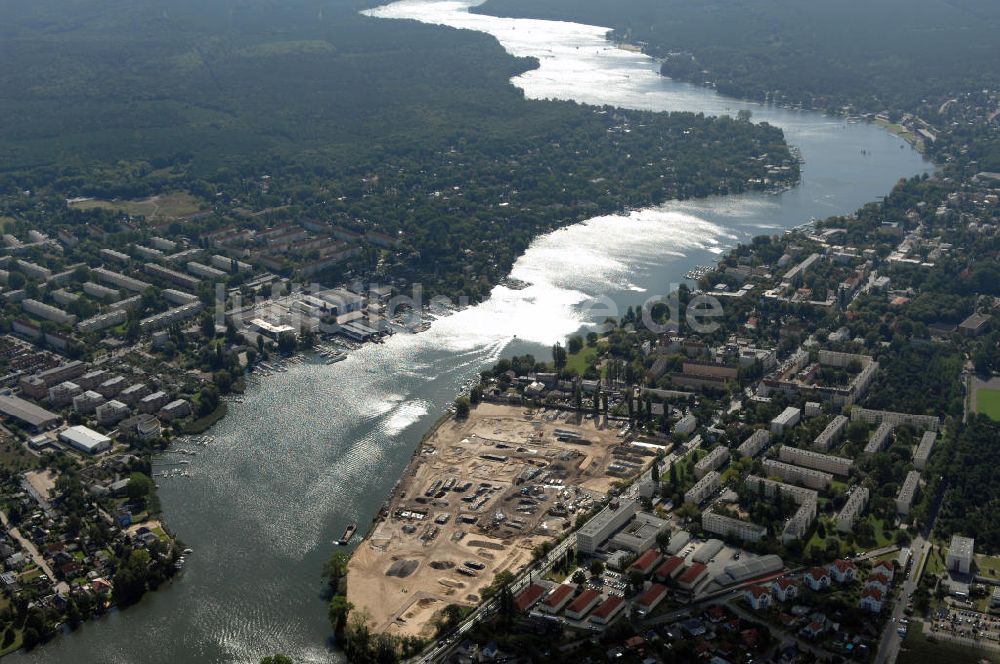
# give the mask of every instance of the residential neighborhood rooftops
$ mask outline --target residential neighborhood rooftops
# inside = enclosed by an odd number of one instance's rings
[[[685,564],[685,559],[678,556],[672,556],[664,561],[656,570],[656,576],[661,577],[670,577],[681,567]]]
[[[680,576],[679,581],[682,583],[692,583],[697,580],[699,576],[707,570],[707,565],[700,563],[694,563]]]
[[[638,600],[638,604],[641,606],[647,607],[655,604],[659,598],[667,592],[666,586],[659,584],[653,584],[646,590]]]
[[[624,598],[617,596],[610,596],[593,612],[593,617],[602,619],[606,619],[620,607],[624,602]]]
[[[548,595],[545,599],[543,603],[550,607],[559,607],[575,589],[571,585],[562,584]]]
[[[587,589],[571,602],[567,609],[568,612],[573,613],[580,613],[584,612],[600,597],[599,593],[591,589]]]
[[[515,608],[519,611],[525,611],[536,603],[544,594],[546,590],[543,586],[536,584],[531,584],[517,595],[514,600]]]
[[[660,560],[660,554],[654,548],[642,553],[630,568],[643,573],[648,573],[653,570],[653,566]]]

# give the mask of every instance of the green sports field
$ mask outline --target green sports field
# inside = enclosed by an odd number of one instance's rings
[[[1000,421],[1000,389],[993,389],[981,388],[976,391],[976,412],[986,415],[996,421]]]

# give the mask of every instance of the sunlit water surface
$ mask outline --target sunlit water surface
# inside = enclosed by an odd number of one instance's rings
[[[541,67],[512,80],[528,97],[565,99],[637,109],[732,114],[750,108],[754,120],[779,125],[805,160],[800,186],[779,195],[752,194],[673,203],[624,215],[599,217],[539,238],[515,264],[512,275],[532,285],[519,291],[497,286],[488,302],[437,321],[426,334],[394,336],[387,344],[366,346],[338,365],[309,363],[252,383],[248,394],[212,432],[217,440],[193,459],[190,478],[162,480],[161,495],[167,522],[195,550],[182,577],[125,613],[108,616],[19,659],[62,664],[107,663],[256,662],[265,655],[283,651],[301,662],[333,662],[341,657],[331,650],[318,570],[348,522],[370,523],[424,432],[474,373],[506,352],[542,349],[608,312],[590,304],[604,296],[623,308],[665,291],[694,266],[711,262],[734,243],[760,233],[778,232],[816,218],[848,212],[887,193],[898,179],[928,170],[929,165],[899,139],[871,125],[735,101],[708,90],[663,79],[649,58],[608,45],[605,28],[549,21],[503,19],[467,13],[471,1],[405,0],[369,12],[380,19],[410,19],[493,34],[512,55],[538,57]]]

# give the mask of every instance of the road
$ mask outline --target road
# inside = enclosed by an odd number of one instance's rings
[[[491,600],[481,605],[461,624],[450,634],[436,641],[425,653],[411,661],[417,664],[427,664],[438,661],[443,661],[462,640],[462,636],[472,629],[479,623],[493,615],[497,609],[495,601]],[[511,592],[515,595],[528,585],[536,577],[542,576],[564,557],[567,551],[576,545],[576,536],[571,533],[542,560],[534,562],[521,573],[510,586]],[[668,472],[671,465],[700,443],[700,436],[680,448],[678,452],[667,455],[663,460],[661,466],[661,477],[664,470]],[[644,480],[651,479],[651,469],[647,469],[624,493],[625,497],[635,499],[639,498],[639,485]],[[738,589],[722,593],[738,592]]]
[[[910,544],[913,552],[913,562],[904,581],[899,595],[893,606],[891,618],[884,628],[875,659],[875,664],[891,664],[896,661],[903,639],[896,631],[900,625],[899,621],[904,615],[905,608],[919,584],[920,577],[930,550],[930,543],[921,534]]]
[[[930,538],[949,482],[942,477],[938,490],[931,505],[924,528],[911,544],[913,554],[910,570],[905,580],[898,599],[895,603],[891,617],[884,630],[875,659],[875,664],[895,664],[903,639],[895,632],[899,625],[898,621],[903,616],[906,606],[917,588],[931,550]]]
[[[0,520],[4,527],[8,529],[9,534],[19,542],[24,550],[28,553],[34,562],[48,577],[54,583],[56,578],[52,570],[41,555],[33,543],[22,535],[16,527],[10,528],[8,518],[5,512],[0,511]]]
[[[432,645],[431,649],[412,661],[423,664],[444,660],[457,645],[461,643],[463,635],[475,627],[480,622],[492,616],[497,609],[496,600],[489,600],[481,605],[460,625],[450,634],[437,641]],[[575,545],[576,540],[575,535],[571,534],[559,544],[543,559],[534,562],[518,575],[509,587],[514,596],[531,583],[536,576],[541,576],[548,572],[553,566],[565,556],[567,551]]]

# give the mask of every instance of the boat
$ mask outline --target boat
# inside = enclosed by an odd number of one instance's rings
[[[357,529],[357,525],[354,523],[352,523],[347,526],[340,540],[336,543],[341,546],[346,546],[354,535]]]

